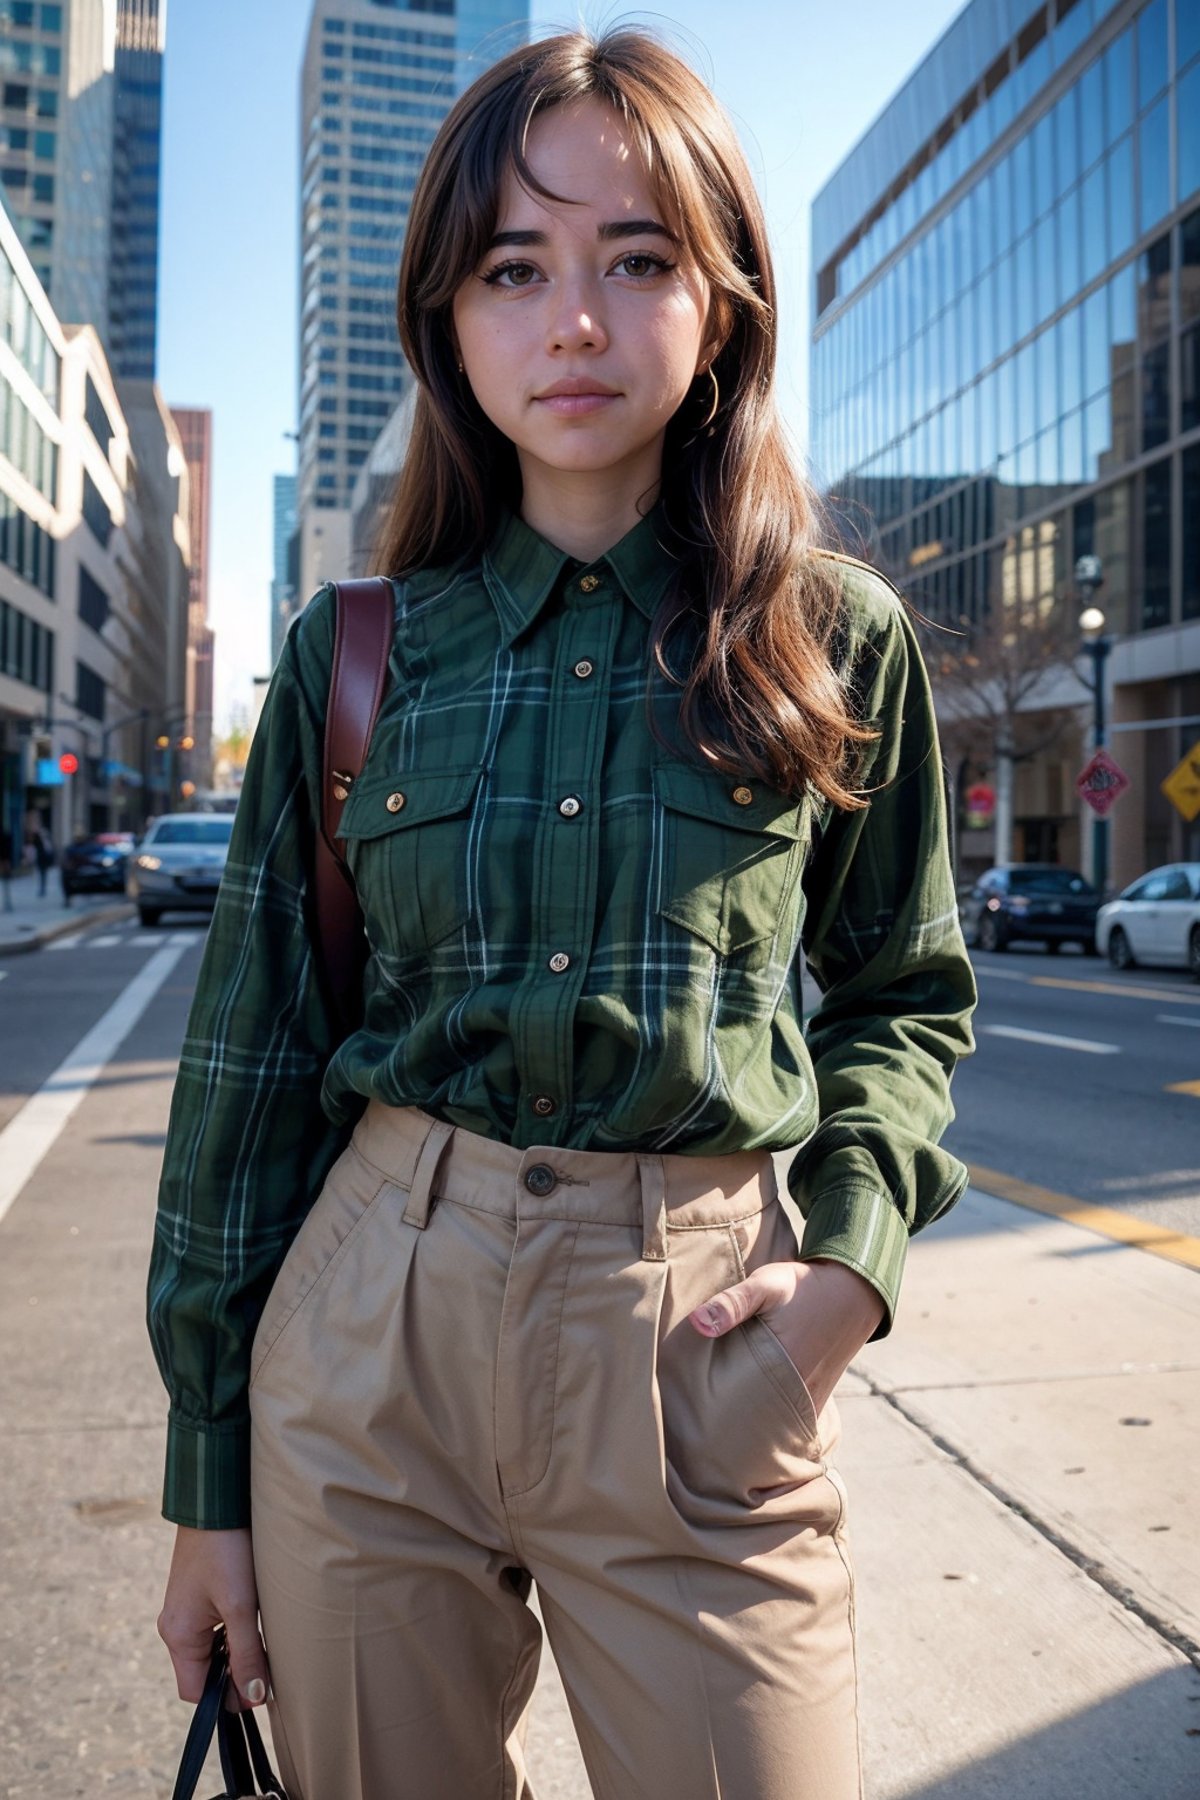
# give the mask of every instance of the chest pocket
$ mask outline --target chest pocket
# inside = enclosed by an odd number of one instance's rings
[[[463,927],[475,904],[471,843],[483,765],[430,772],[369,774],[354,783],[342,813],[341,832],[372,943],[397,955],[416,954],[430,949]]]
[[[756,946],[766,956],[777,933],[789,948],[793,939],[801,869],[809,831],[809,802],[791,800],[755,778],[745,781],[671,760],[655,765],[654,786],[664,825],[664,900],[659,913],[701,938],[722,956],[732,956]]]

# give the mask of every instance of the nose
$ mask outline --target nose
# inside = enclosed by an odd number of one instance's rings
[[[579,276],[564,282],[549,321],[547,348],[552,351],[597,350],[605,348],[608,342],[607,333],[602,321],[602,303],[593,283]]]

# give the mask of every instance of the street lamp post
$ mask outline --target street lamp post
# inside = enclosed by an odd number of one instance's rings
[[[1096,593],[1104,579],[1101,558],[1088,555],[1079,558],[1075,566],[1075,582],[1085,603],[1079,621],[1083,652],[1092,659],[1093,678],[1090,684],[1093,696],[1093,749],[1104,747],[1106,732],[1105,699],[1105,665],[1114,640],[1104,632],[1105,614],[1094,602]],[[1108,877],[1108,819],[1097,814],[1093,820],[1093,880],[1095,886],[1103,897]]]

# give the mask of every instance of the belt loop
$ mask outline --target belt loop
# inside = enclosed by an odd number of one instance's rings
[[[455,1129],[453,1125],[441,1120],[433,1120],[422,1144],[414,1169],[408,1203],[403,1215],[404,1221],[419,1229],[426,1227],[431,1209],[432,1187],[442,1154]]]
[[[663,1161],[660,1156],[637,1154],[642,1203],[643,1235],[642,1260],[667,1261],[665,1174]]]

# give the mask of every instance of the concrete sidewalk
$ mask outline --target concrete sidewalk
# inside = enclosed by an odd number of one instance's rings
[[[845,1435],[836,1459],[848,1485],[860,1644],[861,1716],[869,1800],[1194,1800],[1200,1791],[1200,1557],[1195,1526],[1200,1385],[1200,1278],[1189,1270],[1008,1203],[970,1192],[947,1219],[914,1241],[894,1336],[864,1352],[838,1390]],[[177,1051],[179,1019],[161,1011],[109,1065],[0,1226],[0,1788],[1,1800],[68,1800],[108,1790],[167,1799],[188,1719],[154,1628],[174,1532],[158,1515],[165,1401],[144,1333],[143,1299],[157,1169]],[[547,1654],[528,1745],[539,1800],[589,1800],[562,1692]]]
[[[49,871],[46,896],[39,896],[36,874],[22,874],[0,884],[0,957],[32,951],[57,938],[78,930],[89,924],[102,924],[132,917],[135,910],[133,903],[120,894],[86,894],[64,899],[58,869]]]

